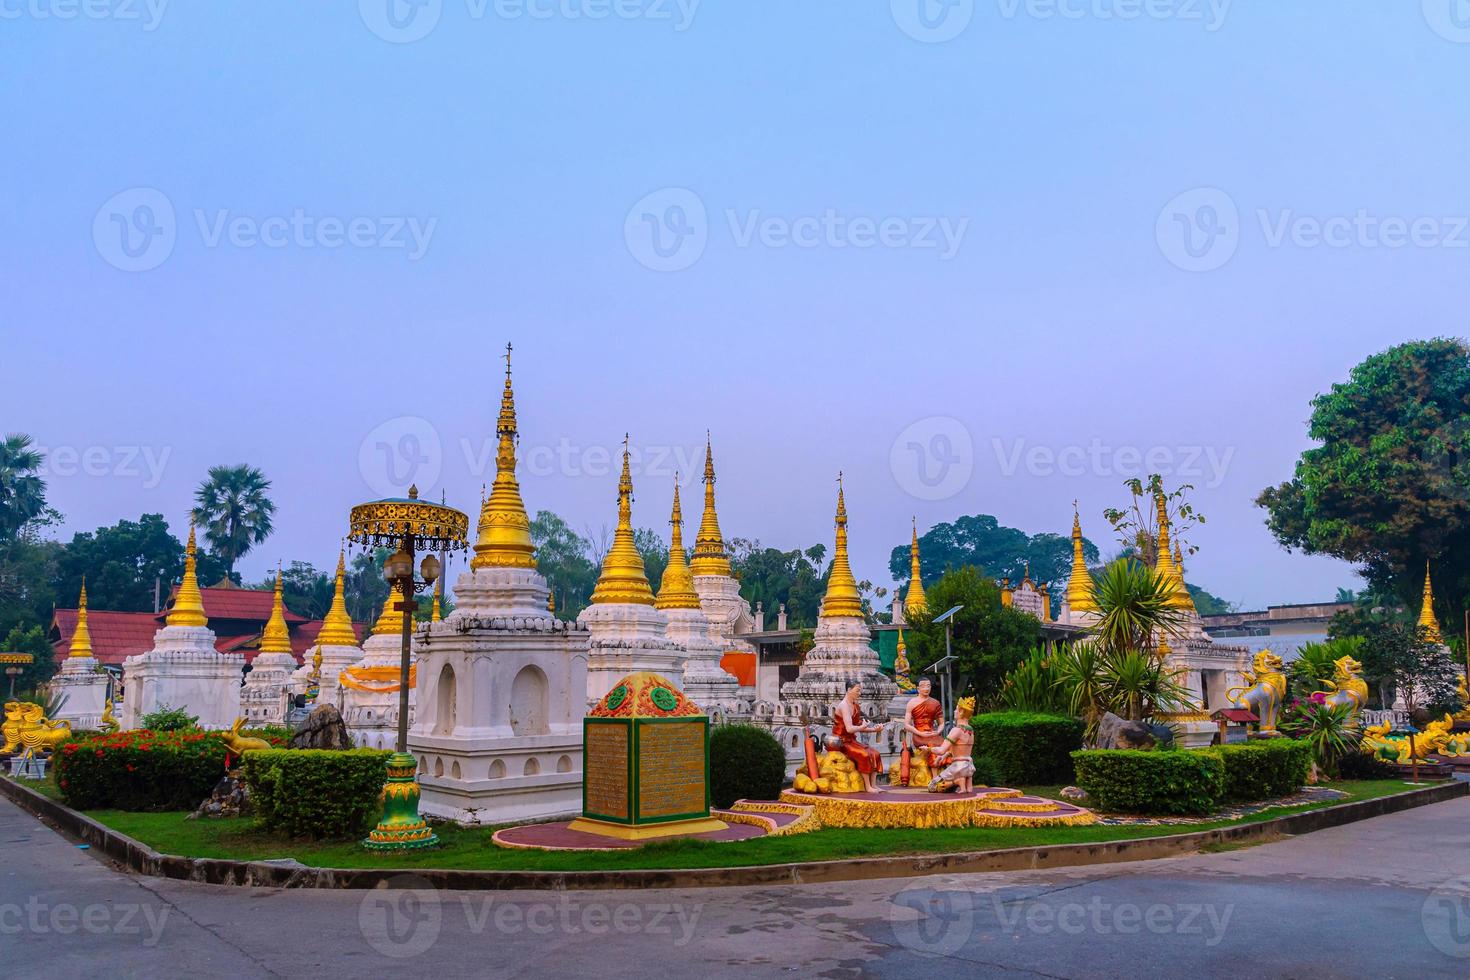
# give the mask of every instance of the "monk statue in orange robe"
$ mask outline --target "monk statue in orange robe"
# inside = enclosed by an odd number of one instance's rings
[[[881,725],[865,722],[858,700],[862,689],[860,684],[853,684],[834,711],[833,735],[840,740],[841,750],[854,764],[863,781],[865,792],[879,793],[875,777],[882,767],[881,754],[875,749],[860,742],[856,736],[860,733],[881,731]]]
[[[944,741],[942,731],[943,708],[940,702],[931,696],[932,685],[930,680],[926,678],[919,681],[916,695],[908,701],[904,721],[904,728],[914,748],[934,748]]]

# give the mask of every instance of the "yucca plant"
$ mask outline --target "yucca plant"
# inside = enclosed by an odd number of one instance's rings
[[[1109,657],[1131,652],[1154,653],[1157,637],[1182,627],[1185,614],[1169,605],[1173,590],[1168,581],[1154,570],[1133,559],[1120,559],[1107,566],[1098,580],[1095,593],[1101,616],[1092,631]]]
[[[1357,751],[1362,735],[1360,727],[1353,723],[1351,705],[1329,705],[1308,700],[1297,706],[1292,735],[1310,744],[1314,762],[1322,776],[1334,779],[1338,774],[1339,761],[1346,756]]]
[[[1056,654],[1055,683],[1061,694],[1067,713],[1083,719],[1087,726],[1085,737],[1089,743],[1094,739],[1097,726],[1106,708],[1106,693],[1102,651],[1096,643],[1091,641],[1077,641]]]
[[[1189,691],[1173,679],[1174,668],[1149,652],[1133,650],[1109,655],[1103,660],[1102,679],[1106,700],[1111,710],[1130,721],[1143,721],[1156,713],[1179,710],[1189,705]]]

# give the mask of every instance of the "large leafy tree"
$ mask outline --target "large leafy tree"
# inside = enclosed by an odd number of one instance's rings
[[[549,510],[538,511],[531,523],[531,537],[536,550],[537,567],[551,588],[559,617],[574,618],[588,603],[600,569],[589,557],[590,543],[576,532],[560,517]]]
[[[634,532],[634,542],[644,562],[645,572],[652,587],[656,593],[662,581],[662,577],[670,556],[669,546],[656,531],[646,528],[637,528]]]
[[[3,639],[4,652],[29,653],[34,657],[33,663],[21,669],[21,673],[14,677],[14,688],[17,694],[34,691],[38,685],[50,679],[55,672],[54,651],[46,637],[46,631],[39,625],[32,625],[28,627],[14,626]],[[0,680],[6,684],[0,693],[9,693],[11,678],[0,673]]]
[[[1347,379],[1313,400],[1308,434],[1320,444],[1302,453],[1291,480],[1263,491],[1256,502],[1267,510],[1267,526],[1283,546],[1355,562],[1372,588],[1390,592],[1406,605],[1417,607],[1426,559],[1434,561],[1436,593],[1447,610],[1461,608],[1470,594],[1470,349],[1460,340],[1434,339],[1405,343],[1370,357],[1354,368]]]
[[[1041,641],[1041,623],[1031,615],[1003,606],[998,586],[978,568],[966,565],[948,572],[925,588],[930,612],[937,613],[961,604],[964,608],[952,618],[952,653],[958,658],[955,671],[956,690],[968,690],[987,703],[995,702],[1006,677]],[[933,623],[931,615],[917,616],[905,632],[910,662],[916,671],[923,671],[945,655],[945,625]]]
[[[57,557],[54,583],[58,603],[67,607],[75,604],[85,575],[92,608],[120,611],[143,612],[154,610],[156,584],[160,600],[166,599],[170,585],[182,579],[185,548],[160,514],[144,514],[136,521],[123,520],[114,525],[74,535]],[[224,574],[224,563],[204,551],[199,556],[198,574],[202,582],[212,582]]]
[[[202,528],[210,550],[225,562],[227,573],[233,575],[235,563],[272,533],[275,505],[267,495],[272,484],[259,469],[247,465],[211,467],[206,480],[200,484],[195,494],[194,519]]]
[[[774,628],[776,616],[781,605],[786,605],[788,628],[796,629],[815,627],[830,570],[823,567],[827,548],[819,544],[805,550],[784,551],[762,546],[756,541],[736,538],[729,541],[732,571],[739,578],[742,597],[753,607],[758,603],[763,605],[769,627]]]

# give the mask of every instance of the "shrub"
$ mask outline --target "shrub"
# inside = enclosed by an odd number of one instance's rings
[[[1072,753],[1081,747],[1085,725],[1082,721],[1067,716],[1018,712],[1000,712],[975,716],[972,721],[975,737],[974,755],[988,757],[994,764],[1000,784],[1013,786],[1046,785],[1071,782],[1073,778]]]
[[[1073,752],[1078,784],[1104,811],[1165,815],[1200,815],[1212,812],[1223,795],[1226,765],[1219,754],[1212,752],[1161,752],[1126,750],[1086,750]]]
[[[64,742],[54,756],[55,776],[64,801],[73,808],[142,811],[192,810],[208,796],[225,771],[225,744],[216,736],[202,732],[156,732],[149,730],[135,730]]]
[[[1249,802],[1281,797],[1297,792],[1305,784],[1312,761],[1312,749],[1307,742],[1290,739],[1275,739],[1217,746],[1210,750],[1220,755],[1225,765],[1224,800],[1231,802]]]
[[[243,768],[257,822],[263,827],[294,837],[345,839],[364,836],[382,814],[381,797],[386,778],[387,751],[358,749],[349,751],[311,750],[281,750],[248,752],[244,757]]]
[[[170,732],[192,730],[197,730],[199,717],[188,714],[183,708],[171,708],[166,705],[159,710],[145,715],[140,719],[140,728],[156,732]]]
[[[774,800],[779,796],[785,776],[785,753],[776,738],[766,730],[750,725],[731,725],[714,728],[710,737],[710,782],[713,807],[726,808],[739,799]]]
[[[1002,786],[1003,782],[998,768],[993,760],[985,756],[975,756],[972,761],[975,767],[973,782],[974,786]]]
[[[1392,765],[1365,753],[1350,753],[1341,758],[1338,763],[1339,777],[1345,780],[1371,780],[1395,778],[1397,774]]]

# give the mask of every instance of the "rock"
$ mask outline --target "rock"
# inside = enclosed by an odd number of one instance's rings
[[[249,788],[237,771],[228,774],[217,783],[209,799],[205,800],[194,812],[189,815],[188,819],[208,818],[213,819],[230,818],[250,815]]]
[[[324,704],[314,709],[291,738],[289,747],[293,749],[314,749],[347,750],[354,747],[343,720],[336,706],[331,704]]]
[[[1152,726],[1139,722],[1128,721],[1113,713],[1109,712],[1100,720],[1097,735],[1097,747],[1101,749],[1147,749],[1152,748],[1160,741]],[[1172,732],[1168,737],[1172,741]]]
[[[1059,792],[1063,799],[1074,801],[1084,801],[1088,798],[1086,792],[1079,787],[1075,786],[1066,786]]]

